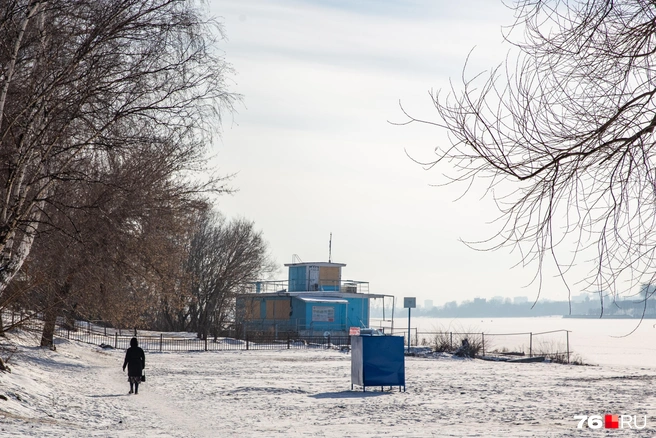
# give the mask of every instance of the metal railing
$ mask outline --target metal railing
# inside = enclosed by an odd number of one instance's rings
[[[141,347],[148,351],[204,351],[298,349],[317,348],[338,348],[350,345],[350,337],[345,334],[329,334],[317,336],[313,333],[307,336],[292,332],[246,331],[238,336],[201,339],[194,334],[162,333],[156,335],[140,333],[138,331],[112,328],[98,321],[77,321],[67,325],[63,319],[59,317],[55,329],[55,336],[110,348],[128,349],[131,337],[136,337]],[[407,346],[409,334],[410,346],[420,346],[429,347],[434,351],[455,351],[466,338],[470,344],[480,345],[480,356],[493,355],[511,355],[544,356],[570,364],[570,342],[568,329],[539,332],[501,333],[439,331],[435,332],[421,332],[414,328],[408,333],[407,329],[390,328],[384,331],[387,335],[404,335],[404,342]],[[37,331],[43,328],[42,314],[14,313],[5,311],[2,316],[5,321],[14,323],[20,320],[20,327],[26,330]]]
[[[353,280],[329,280],[319,279],[317,283],[306,282],[305,286],[302,287],[303,291],[314,292],[331,292],[354,293],[369,294],[369,282]],[[242,293],[245,294],[272,293],[284,291],[289,291],[289,280],[268,280],[250,283],[246,285]],[[295,286],[298,290],[298,285]]]
[[[350,325],[345,321],[328,322],[326,321],[308,321],[304,318],[270,319],[245,319],[238,324],[242,327],[238,337],[244,337],[247,332],[264,332],[274,336],[285,336],[289,333],[296,333],[305,336],[315,336],[322,335],[325,331],[343,333],[348,333]]]
[[[466,338],[468,343],[480,347],[480,356],[524,356],[533,357],[540,356],[563,362],[570,363],[571,352],[570,347],[569,331],[565,329],[540,332],[502,333],[468,332],[419,332],[416,328],[410,330],[410,346],[420,346],[429,347],[436,351],[443,351],[452,352],[458,349]],[[408,329],[385,330],[387,334],[403,335],[405,344],[408,345]]]
[[[350,345],[350,336],[320,336],[299,338],[290,335],[282,338],[267,334],[247,335],[245,339],[239,339],[223,337],[201,339],[196,337],[166,336],[162,333],[158,335],[144,335],[139,333],[135,336],[126,334],[119,335],[118,331],[107,334],[93,330],[71,330],[57,325],[55,335],[59,337],[96,345],[106,348],[125,349],[129,348],[131,337],[136,337],[140,347],[147,351],[169,352],[174,351],[214,351],[237,350],[265,350],[288,349],[335,348]]]
[[[56,337],[100,346],[104,348],[128,349],[132,337],[136,337],[140,347],[149,352],[197,351],[254,350],[298,349],[329,348],[339,348],[350,345],[350,337],[346,335],[318,335],[300,336],[294,333],[246,332],[240,339],[236,337],[212,337],[205,339],[198,338],[194,333],[166,333],[152,334],[148,332],[113,328],[101,321],[71,321],[67,324],[63,318],[58,318],[54,333]],[[7,321],[6,326],[15,325],[24,330],[38,333],[43,330],[43,315],[36,313],[16,312],[4,311],[2,315],[3,321]]]

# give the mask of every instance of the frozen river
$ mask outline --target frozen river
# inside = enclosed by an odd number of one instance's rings
[[[549,343],[549,348],[556,348],[562,351],[566,351],[567,338],[564,332],[539,335],[539,333],[563,330],[569,331],[569,349],[587,363],[605,365],[620,365],[656,367],[656,320],[648,319],[642,321],[625,319],[580,319],[555,317],[516,318],[437,318],[411,317],[411,325],[413,336],[430,338],[429,332],[454,332],[485,333],[487,350],[504,347],[511,349],[524,347],[527,352],[530,339],[529,333],[533,333],[534,349]],[[395,332],[399,330],[407,331],[407,315],[397,315],[395,319]]]

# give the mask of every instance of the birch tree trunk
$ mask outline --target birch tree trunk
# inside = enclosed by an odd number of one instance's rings
[[[0,299],[28,257],[38,231],[52,231],[67,223],[71,227],[60,231],[73,239],[80,239],[77,221],[92,215],[104,215],[97,205],[104,202],[114,212],[128,196],[143,200],[154,193],[153,183],[157,184],[158,205],[139,208],[135,202],[125,208],[121,226],[138,230],[147,215],[166,205],[190,204],[193,194],[224,191],[223,179],[212,177],[193,182],[186,176],[204,169],[207,147],[220,126],[221,116],[240,97],[227,90],[225,80],[232,69],[214,49],[222,37],[221,28],[191,1],[151,0],[0,0],[0,167]],[[131,169],[136,178],[114,179],[118,167],[137,161],[143,165]],[[114,193],[102,192],[103,199],[79,196],[81,192],[92,193],[95,186],[110,187],[114,187]],[[107,250],[109,244],[100,242],[97,247]]]

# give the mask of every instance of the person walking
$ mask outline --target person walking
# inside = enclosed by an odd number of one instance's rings
[[[138,388],[141,381],[142,372],[145,367],[145,355],[143,349],[139,347],[136,337],[133,337],[130,342],[130,348],[127,349],[123,366],[123,370],[124,372],[127,365],[128,369],[128,380],[130,384],[130,389],[129,394],[138,394]]]

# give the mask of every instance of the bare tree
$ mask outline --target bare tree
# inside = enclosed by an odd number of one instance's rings
[[[171,156],[146,154],[111,163],[97,182],[75,181],[64,185],[66,190],[56,196],[57,203],[47,205],[44,211],[49,216],[49,224],[43,224],[27,263],[26,277],[33,285],[28,291],[26,307],[43,312],[45,321],[41,346],[52,346],[56,317],[74,315],[89,320],[102,320],[120,327],[144,327],[148,322],[148,316],[161,298],[176,293],[176,277],[181,275],[181,261],[186,254],[191,231],[188,218],[207,207],[205,203],[197,199],[193,186],[183,179],[175,179],[166,163]],[[65,205],[71,202],[86,207],[75,209],[54,209],[55,205]]]
[[[491,238],[485,248],[514,247],[520,250],[524,262],[536,261],[540,267],[537,278],[541,282],[542,268],[548,257],[554,261],[563,280],[571,267],[592,259],[589,275],[577,279],[594,290],[609,290],[615,296],[644,282],[653,284],[656,274],[656,181],[654,129],[656,125],[656,72],[652,66],[656,51],[656,9],[653,1],[563,0],[517,0],[513,5],[517,19],[504,36],[516,48],[505,62],[490,73],[468,77],[464,68],[461,91],[453,85],[448,95],[430,92],[439,117],[437,122],[410,117],[409,122],[427,123],[446,129],[451,145],[436,149],[437,158],[426,163],[427,167],[447,166],[450,180],[470,183],[483,178],[489,195],[494,197],[501,213],[499,233]]]
[[[74,182],[98,183],[118,163],[140,156],[169,156],[168,160],[156,161],[179,179],[202,167],[205,147],[218,128],[223,110],[231,108],[236,96],[228,92],[225,81],[229,68],[217,50],[216,43],[222,29],[191,1],[175,0],[0,0],[0,296],[26,259],[40,225],[51,223],[50,211],[64,213],[89,206],[80,204],[74,196],[63,196]],[[221,190],[220,183],[211,178],[191,188],[170,185],[171,190]]]
[[[200,218],[191,243],[187,267],[190,277],[190,287],[192,297],[183,320],[188,321],[188,329],[196,331],[199,338],[205,339],[210,334],[217,335],[227,322],[234,318],[234,299],[237,293],[241,291],[247,283],[252,282],[275,270],[275,266],[268,254],[267,245],[260,232],[256,231],[253,223],[243,219],[229,221],[219,215],[209,213]]]

